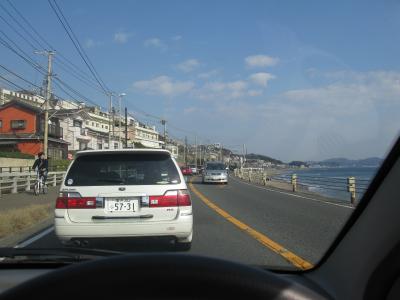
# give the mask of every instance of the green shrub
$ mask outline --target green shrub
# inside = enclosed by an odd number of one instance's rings
[[[49,162],[49,171],[65,171],[68,167],[71,162],[70,160],[61,159],[59,160],[54,160],[50,159]]]
[[[28,154],[23,153],[14,151],[10,152],[9,152],[4,151],[0,152],[0,157],[12,158],[27,159],[34,159],[35,157],[34,155]]]

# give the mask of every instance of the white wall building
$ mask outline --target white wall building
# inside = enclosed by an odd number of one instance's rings
[[[2,105],[14,99],[23,100],[30,102],[30,104],[36,105],[38,106],[42,105],[45,101],[45,99],[41,96],[35,94],[35,93],[27,91],[13,91],[1,88],[0,89],[0,105]]]
[[[167,144],[165,148],[166,148],[166,150],[170,151],[172,155],[175,159],[178,159],[179,152],[178,147],[177,145],[169,144]]]
[[[135,131],[134,142],[140,143],[146,147],[155,148],[161,148],[164,143],[164,142],[159,140],[159,134],[155,127],[156,126],[148,126],[142,123],[136,121],[135,124]]]

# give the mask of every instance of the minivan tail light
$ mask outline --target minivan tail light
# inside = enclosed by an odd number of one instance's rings
[[[149,199],[149,207],[172,207],[185,206],[189,206],[191,205],[190,196],[187,190],[170,190],[172,191],[167,191],[164,195],[158,196],[150,196]]]
[[[191,205],[191,201],[189,192],[186,190],[179,190],[178,193],[178,206],[189,206]]]
[[[56,208],[59,209],[81,209],[96,208],[96,197],[81,197],[79,193],[60,193],[60,194],[56,201]]]
[[[177,191],[167,191],[164,195],[158,196],[150,196],[149,199],[149,207],[174,207],[178,206],[178,195]]]

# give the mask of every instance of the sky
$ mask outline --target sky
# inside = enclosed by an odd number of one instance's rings
[[[211,143],[221,143],[237,153],[245,143],[248,152],[263,154],[285,161],[298,160],[320,160],[335,157],[357,159],[375,156],[384,157],[398,135],[400,127],[400,2],[394,0],[378,1],[156,1],[57,1],[87,54],[108,88],[117,93],[127,93],[122,102],[138,119],[161,128],[159,121],[150,115],[166,119],[169,136],[181,138],[188,137],[189,142]],[[66,57],[93,79],[46,0],[31,1],[13,0],[13,4],[56,51],[54,69],[56,76],[105,109],[108,105],[108,97],[97,90],[83,83],[64,71],[58,62],[61,56]],[[42,84],[42,75],[0,44],[0,63],[36,84]],[[32,47],[0,19],[0,29],[42,65],[46,67],[46,57],[35,54]],[[0,74],[22,85],[28,86],[0,68]],[[0,9],[0,15],[21,31],[4,10]],[[0,1],[11,13],[15,13],[7,1]],[[55,86],[55,93],[69,98]]]

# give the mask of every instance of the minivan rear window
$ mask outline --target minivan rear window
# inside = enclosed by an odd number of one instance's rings
[[[152,185],[175,184],[181,183],[179,173],[170,155],[163,153],[113,153],[111,154],[92,154],[78,157],[71,167],[65,179],[65,186],[94,186],[117,185]]]

